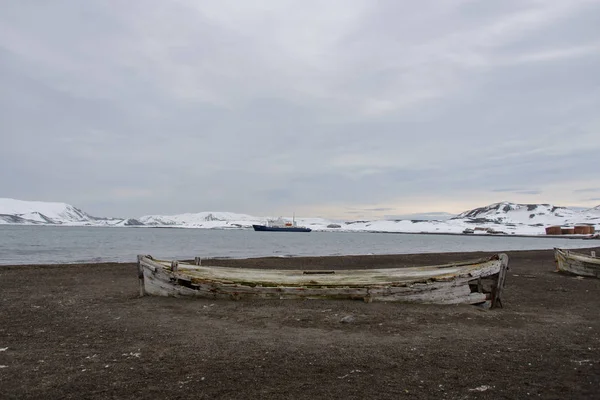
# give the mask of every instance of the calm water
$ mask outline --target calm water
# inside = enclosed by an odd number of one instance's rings
[[[597,241],[539,238],[428,235],[326,232],[296,233],[256,232],[250,230],[213,230],[191,229],[138,228],[68,227],[26,226],[0,226],[0,265],[39,263],[61,263],[115,261],[136,261],[136,254],[149,254],[157,258],[174,259],[187,259],[195,257],[234,257],[324,255],[368,254],[390,254],[466,251],[495,251],[512,250],[590,247],[597,245]]]

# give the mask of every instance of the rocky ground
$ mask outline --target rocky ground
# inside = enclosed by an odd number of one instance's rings
[[[215,399],[301,399],[305,398],[452,399],[587,399],[600,397],[600,279],[581,279],[556,273],[552,251],[509,252],[510,264],[502,309],[486,311],[469,305],[459,306],[365,303],[360,301],[290,300],[244,300],[240,301],[139,297],[135,264],[104,264],[0,267],[0,398],[151,399]],[[461,260],[487,255],[483,253],[419,254],[415,255],[268,259],[255,260],[262,267],[304,268],[421,265]],[[250,265],[249,261],[229,260],[220,264]]]

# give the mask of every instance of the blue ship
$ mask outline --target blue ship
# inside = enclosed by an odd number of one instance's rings
[[[265,231],[288,232],[311,232],[311,229],[307,227],[291,226],[277,226],[257,225],[254,224],[252,225],[255,231]]]
[[[274,221],[268,219],[267,224],[263,225],[253,224],[253,229],[256,231],[261,231],[284,232],[309,232],[313,231],[310,228],[302,226],[298,226],[295,221],[295,215],[292,222],[285,222],[280,218]]]

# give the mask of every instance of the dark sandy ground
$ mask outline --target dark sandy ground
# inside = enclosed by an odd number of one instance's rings
[[[113,264],[0,267],[0,399],[131,399],[214,399],[302,399],[307,398],[366,399],[527,399],[600,399],[600,279],[583,279],[556,273],[552,251],[509,252],[510,264],[502,309],[486,311],[469,305],[454,306],[370,303],[338,300],[244,300],[240,301],[139,297],[135,264]],[[283,259],[263,259],[259,264],[266,268],[278,266],[307,268],[421,265],[476,258],[490,253],[445,254]],[[224,261],[220,264],[243,264],[243,261]],[[351,322],[340,322],[348,315]]]

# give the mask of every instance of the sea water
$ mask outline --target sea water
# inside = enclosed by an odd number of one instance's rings
[[[237,258],[267,256],[302,256],[421,253],[443,252],[484,251],[489,252],[517,250],[551,249],[555,247],[573,248],[597,246],[598,241],[550,238],[529,238],[502,236],[494,237],[467,235],[444,235],[343,232],[317,232],[303,233],[281,232],[255,232],[251,230],[211,230],[201,229],[78,227],[54,226],[19,226],[1,225],[0,230],[0,265],[93,262],[135,262],[137,254],[148,254],[160,259],[192,259],[196,256],[203,257],[222,257]]]

